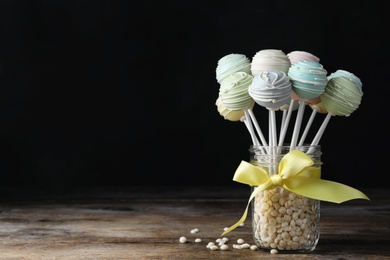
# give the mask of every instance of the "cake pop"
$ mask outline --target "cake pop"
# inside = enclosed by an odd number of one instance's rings
[[[287,55],[292,65],[299,61],[303,61],[305,60],[309,61],[320,62],[320,59],[316,56],[308,52],[304,51],[293,51],[287,54]]]
[[[224,119],[231,121],[241,121],[242,117],[245,116],[244,109],[238,110],[232,110],[227,108],[221,101],[219,97],[218,97],[215,104],[220,115],[224,117]],[[253,101],[251,105],[248,107],[251,109],[253,109],[255,102]]]
[[[226,55],[220,59],[219,60],[216,69],[216,76],[217,82],[221,84],[223,80],[227,78],[230,75],[236,72],[245,72],[251,75],[250,68],[251,67],[250,60],[245,56],[246,55],[233,53],[231,54]]]
[[[329,80],[335,77],[342,77],[351,81],[356,84],[356,85],[362,92],[362,85],[363,85],[360,79],[352,73],[348,71],[339,69],[339,70],[336,71],[332,73],[328,76],[328,80]]]
[[[291,94],[292,90],[290,80],[284,72],[277,70],[271,70],[267,71],[264,71],[254,77],[252,82],[248,88],[249,95],[251,96],[256,103],[268,109],[279,110],[281,106],[285,105],[290,99]]]
[[[320,62],[320,59],[316,56],[311,53],[304,51],[293,51],[287,54],[287,55],[290,60],[291,64],[295,64],[299,61],[307,61]],[[317,110],[313,109],[310,117],[307,123],[304,131],[298,144],[299,146],[303,145],[303,143],[309,130],[317,112]],[[316,104],[320,102],[320,98],[319,96],[311,99],[305,99],[304,101],[305,105]],[[298,102],[293,102],[297,104],[299,103],[300,97],[294,92],[293,91],[292,98]]]
[[[321,95],[324,91],[327,83],[327,72],[320,63],[311,61],[299,61],[289,67],[288,75],[292,83],[292,88],[294,92],[298,95],[300,99],[307,100],[311,99],[316,98]]]
[[[249,95],[248,90],[249,85],[252,83],[253,76],[250,75],[244,72],[237,72],[230,75],[224,80],[220,86],[219,91],[219,96],[220,100],[228,109],[233,110],[240,110],[249,108],[253,102],[253,98]]]
[[[293,134],[291,141],[291,149],[293,149],[297,142],[303,116],[305,103],[305,100],[313,99],[318,97],[324,92],[327,81],[327,72],[320,63],[313,61],[302,60],[304,61],[299,61],[294,64],[289,68],[288,75],[292,83],[292,88],[295,94],[300,98],[298,111],[294,127]]]
[[[287,56],[283,51],[275,49],[265,49],[259,51],[253,56],[251,64],[251,71],[253,76],[257,75],[264,71],[274,70],[278,70],[282,71],[287,74],[289,68],[291,64],[290,61]]]
[[[274,49],[264,49],[259,51],[253,56],[251,64],[251,71],[253,76],[258,75],[265,71],[279,70],[283,72],[287,75],[288,70],[291,65],[291,63],[288,57],[282,50]]]
[[[324,107],[328,112],[324,120],[312,142],[311,145],[318,145],[320,139],[329,121],[332,116],[344,116],[348,117],[352,113],[359,107],[363,94],[362,89],[362,85],[360,79],[355,76],[355,80],[350,80],[350,78],[346,77],[344,72],[344,75],[339,74],[333,75],[328,77],[329,79],[324,92],[321,95],[321,102]]]
[[[249,94],[253,99],[256,103],[268,109],[270,113],[270,123],[271,128],[270,129],[271,137],[269,142],[271,146],[276,146],[276,124],[275,111],[280,109],[281,106],[286,104],[290,98],[292,90],[291,89],[291,83],[287,75],[283,72],[279,70],[270,70],[268,71],[264,71],[254,77],[252,83],[248,89]]]
[[[299,109],[298,110],[295,128],[295,137],[293,134],[293,140],[297,139],[298,134],[300,126],[300,120],[302,119],[304,110],[304,105],[311,102],[311,100],[317,98],[315,97],[311,99],[306,97],[304,103],[299,106],[301,98],[295,93],[293,87],[293,90],[289,106],[291,109],[283,113],[284,120],[282,121],[279,145],[283,145],[285,135],[287,131],[288,125],[292,112],[292,108],[297,107],[295,110]],[[301,61],[310,61],[319,63],[320,59],[316,56],[308,52],[304,51],[293,51],[289,53],[288,52],[287,56],[290,60],[291,66]]]
[[[238,111],[237,113],[241,113],[240,111],[244,111],[244,117],[240,118],[246,125],[251,135],[254,145],[260,146],[260,144],[256,137],[254,133],[253,128],[248,111],[253,105],[253,99],[248,92],[248,88],[252,81],[253,76],[245,72],[237,72],[230,75],[224,79],[220,85],[219,92],[219,96],[216,103],[222,103],[218,106],[221,107],[222,104],[226,108],[233,111]]]
[[[359,86],[354,82],[349,80],[342,76],[332,77],[330,78],[324,93],[321,96],[321,101],[327,111],[333,115],[344,116],[348,116],[357,109],[360,104],[363,93]]]

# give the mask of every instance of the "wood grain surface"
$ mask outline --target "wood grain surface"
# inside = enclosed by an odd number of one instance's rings
[[[390,191],[382,189],[361,189],[371,200],[354,200],[339,204],[321,202],[321,224],[320,239],[315,251],[307,254],[283,254],[273,255],[264,250],[235,249],[231,246],[240,238],[253,245],[251,233],[251,219],[249,215],[244,225],[227,234],[229,251],[211,251],[205,247],[209,241],[215,242],[222,232],[224,227],[234,224],[241,216],[246,205],[250,189],[239,187],[153,187],[99,188],[76,189],[67,191],[23,190],[1,190],[0,195],[0,260],[43,259],[270,259],[390,259]],[[178,239],[182,236],[187,237],[187,243],[181,244]],[[193,234],[189,231],[197,227],[200,232]],[[202,242],[196,243],[195,238],[201,238]]]

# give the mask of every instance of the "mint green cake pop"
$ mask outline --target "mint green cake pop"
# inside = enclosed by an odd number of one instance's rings
[[[317,97],[321,95],[324,91],[325,87],[327,83],[327,72],[320,63],[312,61],[303,60],[295,63],[289,68],[288,75],[292,83],[292,90],[302,99],[312,99]]]
[[[344,116],[348,116],[358,108],[361,102],[362,97],[363,93],[359,86],[353,81],[349,80],[342,76],[334,76],[330,77],[324,92],[321,96],[321,101],[326,110],[333,115]]]
[[[224,80],[220,86],[219,93],[219,98],[223,105],[227,108],[231,110],[237,110],[248,109],[252,105],[253,101],[252,97],[249,95],[248,90],[249,86],[253,80],[253,76],[247,73],[243,72],[237,72],[230,75]]]
[[[361,81],[357,76],[352,73],[348,71],[339,69],[339,70],[336,71],[332,73],[328,76],[328,80],[335,77],[343,77],[351,81],[356,84],[358,88],[362,91],[362,85],[363,85]]]
[[[225,79],[232,74],[238,72],[244,72],[248,74],[251,74],[250,69],[250,65],[251,67],[250,61],[245,55],[241,54],[232,53],[224,56],[218,62],[216,70],[216,76],[217,82],[221,84],[224,79]]]

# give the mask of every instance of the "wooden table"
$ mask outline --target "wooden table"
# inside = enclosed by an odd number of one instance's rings
[[[249,196],[249,187],[240,184],[232,187],[137,187],[115,188],[82,188],[65,191],[25,190],[0,190],[0,260],[17,259],[138,259],[317,259],[390,259],[390,190],[361,189],[372,201],[354,200],[339,204],[321,202],[321,233],[318,245],[314,252],[306,254],[283,254],[273,255],[263,250],[255,251],[248,249],[233,249],[232,245],[240,238],[253,245],[251,233],[251,219],[249,215],[244,225],[227,234],[230,249],[226,251],[212,251],[206,248],[207,243],[216,240],[223,231],[224,227],[232,225],[241,217]],[[185,236],[188,241],[184,245],[179,242],[180,236]],[[193,234],[189,231],[197,227],[200,232]],[[202,238],[202,243],[194,243],[195,238]]]

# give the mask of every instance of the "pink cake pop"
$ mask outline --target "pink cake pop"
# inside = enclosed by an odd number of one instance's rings
[[[298,62],[298,61],[302,61],[306,60],[309,61],[320,62],[320,59],[316,56],[308,52],[304,51],[293,51],[287,54],[287,55],[292,65],[293,64],[294,64]]]
[[[303,87],[303,92],[299,88],[299,84],[296,80],[294,82],[296,86],[293,85],[293,90],[290,103],[290,108],[294,108],[294,105],[299,104],[296,121],[293,134],[292,142],[293,146],[298,137],[300,126],[304,111],[304,105],[311,102],[311,100],[316,99],[322,93],[321,90],[315,94],[313,94],[310,96],[305,96],[308,94],[304,91],[310,91],[310,88],[315,88],[313,86],[307,88]],[[319,63],[320,59],[316,56],[308,52],[304,51],[293,51],[289,53],[288,52],[287,56],[290,60],[291,66],[288,73],[289,73],[292,66],[294,66],[293,70],[294,69],[300,70],[300,64],[294,65],[299,62],[306,61],[316,62]],[[285,136],[287,131],[289,121],[292,111],[288,111],[287,114],[285,123],[282,124],[283,128],[281,128],[281,132],[280,136],[279,145],[283,145]],[[300,91],[301,96],[300,96],[294,91],[296,90]],[[300,102],[304,97],[304,102],[300,103]]]

